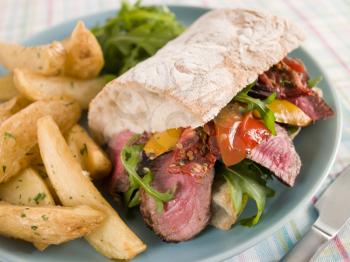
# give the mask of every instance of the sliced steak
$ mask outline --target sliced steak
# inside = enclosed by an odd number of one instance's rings
[[[121,152],[123,148],[129,140],[133,135],[133,133],[126,130],[119,133],[114,136],[109,144],[111,151],[114,166],[114,170],[111,177],[108,185],[108,189],[109,193],[113,194],[116,192],[126,192],[129,187],[129,180],[128,175],[124,169],[121,160]]]
[[[284,183],[289,186],[293,186],[296,178],[300,171],[301,165],[301,161],[299,156],[296,151],[291,139],[290,139],[286,130],[280,126],[276,125],[277,135],[271,137],[268,141],[261,144],[257,146],[248,154],[247,158],[248,158],[265,167],[274,173],[276,177],[280,179]]]
[[[211,191],[214,174],[214,165],[216,158],[210,151],[207,145],[208,136],[203,132],[196,130],[186,129],[181,136],[175,150],[153,160],[150,167],[154,175],[151,185],[157,190],[161,192],[165,192],[175,188],[174,198],[170,201],[164,204],[164,211],[158,212],[155,200],[141,189],[141,200],[140,209],[146,223],[161,237],[166,241],[175,242],[184,241],[192,238],[204,229],[208,223],[210,218]]]
[[[275,92],[276,92],[279,99],[286,99],[288,100],[297,106],[302,110],[314,121],[327,118],[333,115],[333,111],[322,98],[313,89],[308,86],[309,77],[304,65],[300,60],[286,57],[281,61],[259,76],[255,85],[249,94],[255,97],[261,98],[265,98]]]
[[[255,95],[265,97],[269,95],[274,92],[276,92],[279,99],[286,99],[292,97],[296,97],[302,95],[310,95],[314,92],[308,86],[307,82],[309,78],[308,74],[302,62],[302,61],[286,57],[281,61],[277,64],[272,67],[267,71],[258,76],[258,80],[252,90],[252,94]]]
[[[312,95],[306,96],[301,96],[294,98],[288,99],[302,110],[314,121],[321,119],[325,119],[332,116],[334,113],[332,109],[327,105],[323,99],[316,94]]]
[[[192,238],[204,229],[208,223],[210,218],[211,191],[214,174],[214,167],[209,170],[201,177],[196,177],[180,173],[169,173],[168,168],[173,162],[173,157],[171,152],[156,159],[152,169],[154,176],[152,186],[158,191],[163,192],[176,187],[174,199],[165,203],[163,212],[158,212],[155,200],[141,189],[141,202],[140,207],[141,213],[146,223],[162,238],[166,241],[173,242],[185,241]]]

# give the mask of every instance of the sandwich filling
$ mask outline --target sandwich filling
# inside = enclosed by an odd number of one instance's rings
[[[298,59],[286,57],[284,59],[259,76],[257,80],[238,93],[231,101],[215,118],[203,126],[196,128],[176,128],[157,133],[134,134],[127,130],[115,135],[110,143],[111,150],[115,164],[115,169],[109,185],[112,194],[121,193],[125,203],[129,207],[139,206],[146,223],[165,240],[176,242],[190,239],[204,229],[209,222],[220,229],[228,229],[239,219],[249,199],[254,199],[258,211],[250,218],[241,219],[241,223],[248,226],[256,225],[262,215],[267,197],[273,196],[273,190],[266,185],[273,176],[288,186],[293,186],[301,168],[301,162],[292,142],[292,135],[301,128],[309,125],[318,120],[331,117],[333,112],[323,99],[321,91],[317,87],[317,79],[311,80],[304,64]]]

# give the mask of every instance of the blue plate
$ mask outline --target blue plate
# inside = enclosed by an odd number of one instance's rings
[[[168,244],[163,242],[148,229],[137,214],[125,221],[141,238],[148,246],[148,250],[136,258],[135,261],[219,261],[239,253],[243,251],[272,234],[286,223],[297,209],[306,205],[313,194],[327,175],[333,163],[340,142],[342,125],[341,108],[335,92],[328,81],[324,79],[320,84],[326,100],[336,113],[334,117],[326,121],[320,121],[310,127],[304,128],[295,141],[296,148],[301,157],[303,165],[301,172],[294,188],[287,188],[276,180],[271,184],[277,193],[273,199],[269,199],[265,212],[259,224],[251,229],[237,225],[232,230],[225,232],[209,227],[193,240],[177,244]],[[10,239],[0,238],[0,261],[52,261],[109,261],[96,252],[83,240],[77,240],[63,245],[50,247],[42,253],[35,250],[30,244]],[[74,27],[78,20],[73,20],[52,28],[23,41],[24,44],[33,45],[48,43],[54,40],[59,40],[67,37]],[[201,15],[209,10],[208,9],[180,6],[173,6],[169,8],[176,14],[178,19],[186,25],[190,24]],[[316,63],[303,49],[299,48],[290,55],[302,59],[306,65],[312,77],[325,75]],[[115,10],[81,18],[90,27],[104,22],[106,18],[114,16]],[[243,215],[248,215],[254,210],[252,205]]]

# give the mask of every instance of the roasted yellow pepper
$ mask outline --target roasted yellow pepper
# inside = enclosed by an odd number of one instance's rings
[[[146,144],[144,148],[144,152],[145,152],[147,156],[153,159],[166,152],[174,148],[175,147],[182,132],[182,128],[176,128],[172,129],[169,129],[163,132],[161,132],[153,134]]]
[[[286,100],[281,100],[277,99],[268,105],[269,109],[273,111],[277,122],[283,123],[296,126],[305,126],[309,125],[312,121],[312,119],[307,115],[298,107],[292,103]]]

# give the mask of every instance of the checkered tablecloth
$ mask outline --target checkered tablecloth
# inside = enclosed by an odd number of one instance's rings
[[[158,3],[171,4],[193,5],[205,7],[247,7],[267,10],[296,22],[307,32],[308,40],[304,45],[308,52],[321,64],[331,82],[337,90],[342,100],[344,111],[344,126],[342,143],[334,166],[331,173],[325,182],[323,188],[330,184],[341,170],[350,163],[350,46],[350,0],[234,0],[182,0],[164,1],[144,0],[143,3],[148,4]],[[18,41],[58,23],[66,21],[71,18],[118,8],[120,2],[115,0],[0,0],[0,41]],[[307,212],[300,213],[286,225],[272,236],[241,254],[226,261],[279,261],[284,255],[302,236],[310,228],[311,220]],[[314,261],[350,261],[350,223],[343,228],[339,234],[314,256]]]

